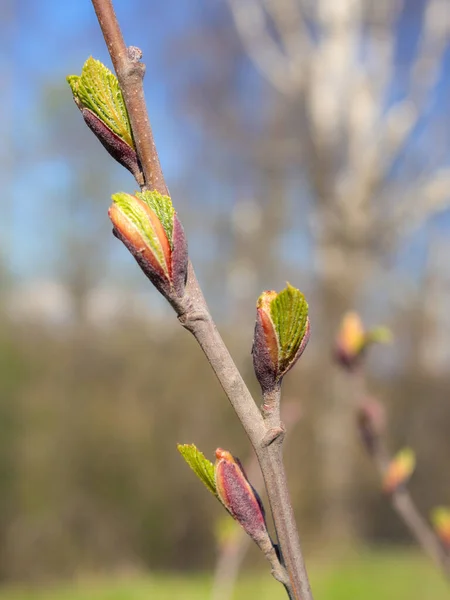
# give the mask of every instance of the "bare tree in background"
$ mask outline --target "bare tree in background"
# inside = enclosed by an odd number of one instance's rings
[[[302,131],[302,158],[313,205],[313,224],[316,278],[316,305],[321,316],[315,322],[317,337],[324,343],[335,329],[342,313],[356,304],[374,274],[381,276],[382,260],[396,247],[402,236],[423,224],[427,219],[449,206],[450,169],[446,167],[437,135],[419,163],[405,166],[405,151],[428,112],[431,97],[440,79],[443,60],[450,36],[450,12],[447,0],[431,0],[425,2],[377,0],[227,0],[244,47],[257,68],[279,94],[280,101],[295,113]],[[348,436],[351,414],[339,393],[338,374],[323,378],[323,369],[317,385],[317,397],[327,399],[317,428],[322,466],[324,505],[323,529],[331,536],[347,536],[353,525],[348,503],[352,478],[352,451]],[[408,62],[407,92],[397,101],[400,73],[396,52],[401,29],[416,53]],[[419,33],[404,33],[411,15],[421,21]],[[290,147],[283,144],[283,161]],[[327,352],[323,346],[318,351]]]

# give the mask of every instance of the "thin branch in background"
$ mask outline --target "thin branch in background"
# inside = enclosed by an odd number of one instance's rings
[[[384,408],[379,402],[371,398],[368,390],[365,369],[365,355],[368,346],[374,343],[391,341],[390,331],[383,327],[374,328],[370,331],[365,331],[357,313],[348,313],[343,320],[335,347],[335,355],[337,362],[346,372],[349,380],[349,392],[355,413],[355,419],[363,445],[374,464],[380,476],[380,480],[385,484],[387,475],[392,465],[399,474],[399,461],[391,456],[387,450],[384,435],[386,426]],[[400,473],[397,480],[385,490],[395,511],[402,520],[418,544],[447,578],[450,578],[450,558],[434,531],[423,517],[414,501],[406,484],[412,472],[413,465],[403,473]]]
[[[291,67],[289,60],[267,30],[267,19],[264,11],[258,0],[228,0],[235,24],[248,54],[258,69],[271,85],[281,93],[290,96],[302,85],[302,73],[300,69]]]
[[[372,199],[387,200],[382,207],[388,223],[380,228],[380,235],[391,238],[409,232],[438,211],[448,209],[448,202],[440,202],[438,209],[423,210],[423,202],[412,186],[404,196],[405,200],[392,212],[392,195],[381,193],[390,171],[426,110],[442,69],[444,55],[450,40],[450,14],[446,0],[428,0],[424,7],[416,53],[410,69],[410,84],[405,98],[386,107],[386,102],[395,78],[395,37],[398,18],[407,7],[402,0],[373,2],[365,15],[364,4],[359,2],[319,0],[307,9],[303,0],[228,0],[237,30],[251,60],[266,79],[279,93],[296,102],[305,113],[307,154],[311,164],[310,176],[316,196],[327,205],[329,211],[335,213],[342,230],[354,231],[356,225],[366,234],[374,220],[370,205]],[[368,60],[362,61],[362,38],[369,49]],[[336,168],[336,148],[339,148],[339,164]],[[271,30],[270,21],[275,25],[276,34]]]
[[[263,474],[277,535],[281,564],[285,566],[289,581],[283,582],[291,600],[313,600],[303,558],[293,511],[290,499],[282,456],[282,446],[284,431],[277,411],[264,419],[231,357],[213,321],[191,264],[189,262],[182,295],[165,291],[165,295],[177,313],[181,324],[192,333],[202,349],[238,416],[254,448]],[[114,11],[111,0],[92,0],[119,82],[128,112],[135,145],[142,167],[145,179],[144,189],[167,196],[167,189],[160,165],[146,109],[142,85],[145,68],[140,61],[141,51],[135,47],[126,48]],[[119,226],[122,213],[117,209],[115,215],[115,230],[133,254],[145,272],[144,251],[132,245],[137,240],[128,241]],[[118,194],[116,202],[131,203],[145,214],[148,210],[141,199],[124,194]],[[166,245],[166,252],[170,254],[170,247]]]

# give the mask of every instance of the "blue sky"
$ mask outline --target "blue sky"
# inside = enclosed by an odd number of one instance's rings
[[[65,75],[79,72],[84,61],[90,54],[111,65],[91,4],[88,0],[73,2],[18,0],[7,0],[2,27],[3,42],[0,58],[0,71],[5,85],[0,98],[5,118],[0,126],[3,141],[1,177],[7,194],[3,201],[4,218],[0,222],[0,250],[6,258],[6,266],[15,278],[53,277],[60,272],[59,258],[67,251],[63,238],[74,224],[88,237],[99,231],[106,234],[109,227],[106,214],[110,194],[117,190],[135,188],[130,175],[112,163],[86,129],[71,99],[70,90],[65,84]],[[225,161],[221,178],[205,173],[203,180],[192,173],[194,149],[208,141],[208,136],[196,119],[180,115],[173,93],[178,89],[178,78],[195,76],[196,60],[214,60],[214,57],[186,57],[175,48],[197,24],[205,3],[199,0],[171,0],[164,3],[122,0],[115,3],[126,42],[143,48],[147,71],[145,85],[148,108],[165,175],[172,191],[182,189],[186,181],[200,187],[197,195],[190,189],[189,194],[203,210],[206,223],[230,212],[236,190],[245,190],[245,174],[238,174],[239,185],[227,184],[227,169],[230,181],[236,175]],[[403,246],[397,257],[400,265],[412,271],[423,264],[430,237],[437,231],[446,236],[450,223],[450,216],[446,213],[421,230]],[[438,87],[431,98],[429,112],[413,138],[413,145],[425,162],[430,151],[430,139],[425,134],[430,117],[446,115],[449,96],[449,79],[450,59],[447,53]],[[308,264],[310,242],[301,215],[293,214],[281,242],[281,253],[286,257],[296,255],[293,267]],[[258,110],[254,96],[268,90],[248,61],[241,72],[242,88],[237,100],[250,115]],[[104,247],[105,268],[101,276],[109,278],[117,265],[129,267],[130,260],[112,237]],[[71,197],[80,193],[78,177],[93,165],[103,172],[104,190],[98,191],[90,180],[91,193],[79,199]],[[416,23],[407,23],[397,54],[399,64],[410,61],[417,35]],[[214,233],[203,233],[196,246],[192,241],[193,253],[203,258],[205,246],[219,247]],[[208,157],[219,171],[225,155],[215,147]],[[400,67],[398,83],[392,90],[392,101],[401,96],[404,84]],[[189,227],[190,212],[180,195],[179,211]],[[52,129],[52,110],[68,117],[53,120],[58,132]],[[138,19],[140,5],[147,7],[145,19]],[[223,16],[232,30],[231,20],[224,9]],[[447,165],[449,153],[445,152],[442,163]],[[293,194],[305,194],[305,190],[297,188]],[[121,277],[135,277],[128,274],[125,270]],[[64,139],[64,150],[57,145]],[[304,235],[298,235],[302,225]],[[401,172],[401,162],[396,168]]]

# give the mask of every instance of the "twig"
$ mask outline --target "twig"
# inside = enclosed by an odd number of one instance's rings
[[[450,578],[450,560],[439,540],[427,522],[421,514],[408,489],[405,485],[399,485],[390,493],[389,497],[394,510],[404,523],[418,544],[447,578]],[[371,441],[370,447],[366,448],[379,473],[381,480],[385,475],[386,471],[392,459],[387,451],[382,433],[378,433]],[[367,385],[362,366],[350,372],[355,404],[367,396]]]
[[[448,556],[436,535],[421,514],[408,489],[405,485],[397,487],[390,495],[391,503],[396,513],[403,521],[408,529],[419,545],[435,564],[440,569],[441,569],[446,577],[450,579],[450,561]],[[382,439],[374,446],[373,459],[381,478],[383,478],[387,468],[391,461]]]
[[[313,600],[302,554],[288,489],[282,457],[283,430],[275,432],[271,423],[268,427],[232,359],[213,321],[191,264],[190,263],[184,298],[174,307],[182,325],[192,333],[201,347],[239,418],[256,452],[264,478],[275,526],[282,562],[286,565],[289,581],[284,584],[292,600]],[[115,69],[128,111],[135,144],[144,172],[146,187],[167,195],[167,189],[161,169],[145,104],[142,84],[145,68],[139,61],[142,53],[136,48],[126,48],[111,0],[92,0],[93,5]],[[282,578],[281,573],[274,575]]]
[[[100,26],[123,94],[129,117],[138,156],[143,169],[146,187],[167,196],[168,191],[161,168],[145,103],[143,87],[143,80],[145,72],[145,65],[139,61],[143,53],[136,47],[126,47],[114,10],[112,0],[91,0]]]

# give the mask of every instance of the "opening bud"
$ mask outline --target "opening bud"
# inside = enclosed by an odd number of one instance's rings
[[[431,520],[435,531],[447,551],[450,551],[450,507],[437,507],[432,510],[431,515]]]
[[[117,78],[108,68],[99,61],[89,57],[85,63],[80,76],[72,75],[66,77],[72,91],[74,99],[87,125],[96,136],[111,156],[131,172],[141,185],[143,181],[140,166],[136,151],[126,106]]]
[[[294,365],[303,353],[309,339],[310,331],[310,326],[308,314],[308,305],[302,293],[288,283],[286,288],[280,292],[272,291],[266,291],[262,293],[257,302],[257,311],[252,354],[255,373],[264,393],[273,389]]]
[[[389,464],[385,472],[383,480],[383,491],[387,494],[391,494],[401,487],[405,486],[411,477],[414,471],[416,462],[414,451],[408,447],[400,451]]]
[[[378,326],[368,331],[366,331],[360,318],[356,312],[348,312],[343,317],[337,337],[334,350],[334,355],[337,362],[343,367],[351,370],[357,367],[363,358],[366,350],[368,346],[374,343],[388,343],[392,341],[392,334],[388,328],[382,326]]]
[[[171,200],[168,196],[164,196],[155,191],[146,191],[141,193],[136,192],[134,196],[126,193],[117,193],[112,196],[113,203],[109,210],[109,215],[114,227],[113,232],[125,245],[134,257],[143,271],[161,293],[170,301],[174,302],[183,295],[186,278],[188,261],[187,244],[182,226],[173,207]]]
[[[215,475],[216,489],[218,497],[227,510],[246,532],[260,547],[271,543],[266,525],[263,506],[258,494],[248,481],[240,461],[232,456],[228,451],[218,448],[216,452]]]

